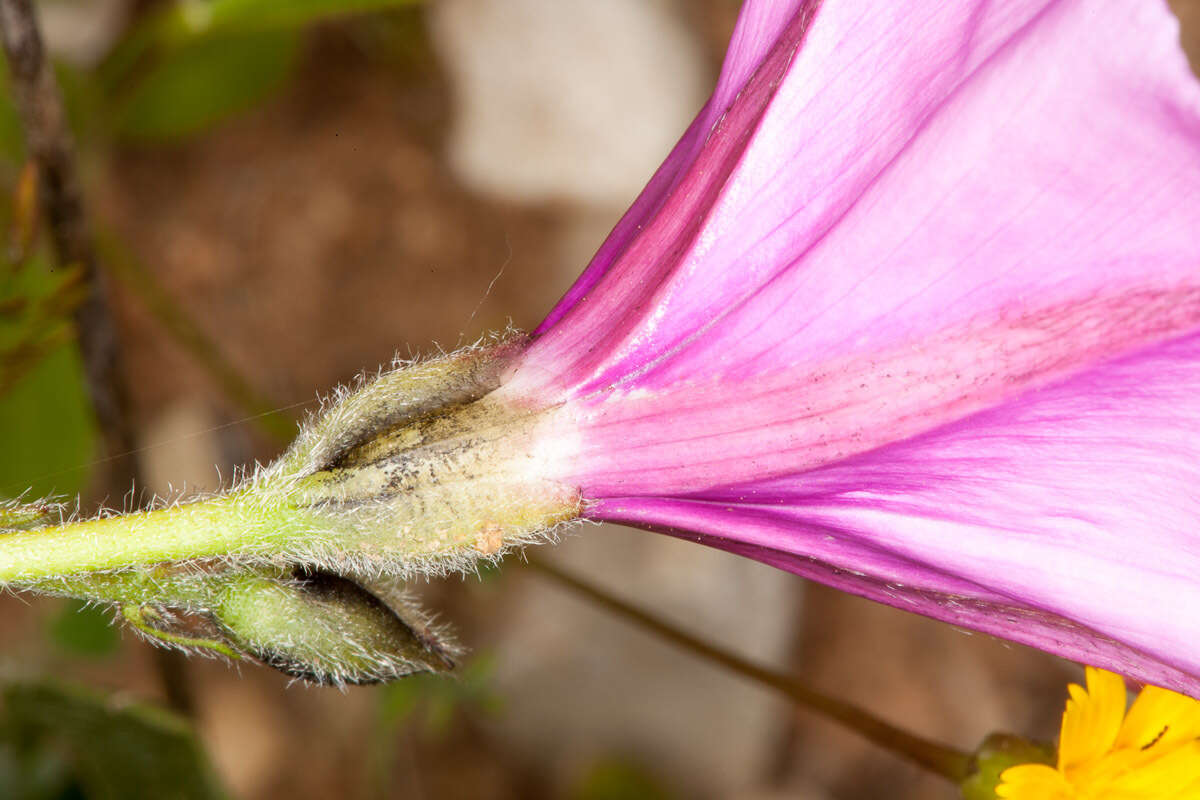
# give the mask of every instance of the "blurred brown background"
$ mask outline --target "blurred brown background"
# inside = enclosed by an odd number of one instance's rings
[[[139,263],[270,403],[298,417],[321,392],[393,357],[459,345],[508,325],[529,329],[561,294],[702,102],[713,81],[738,9],[734,0],[443,0],[383,14],[324,22],[304,32],[299,59],[277,92],[201,132],[163,140],[80,138],[89,213],[128,258]],[[203,740],[230,792],[240,798],[557,798],[646,797],[866,799],[951,798],[955,790],[820,720],[793,711],[772,695],[656,641],[510,561],[500,573],[414,587],[476,654],[465,677],[444,687],[315,689],[293,684],[267,668],[194,659],[186,663]],[[928,736],[968,749],[996,728],[1054,739],[1071,664],[812,586],[756,564],[641,532],[586,526],[554,549],[554,558],[638,603],[756,659],[797,671],[825,689]],[[215,488],[238,465],[269,459],[282,445],[258,429],[135,291],[113,280],[127,378],[151,488]],[[50,673],[142,697],[161,697],[159,675],[148,647],[126,630],[117,652],[91,659],[69,654],[44,635],[63,603],[7,595],[0,618],[5,673]],[[85,66],[156,4],[130,0],[42,3],[52,48]],[[1193,58],[1200,51],[1200,2],[1176,1]]]

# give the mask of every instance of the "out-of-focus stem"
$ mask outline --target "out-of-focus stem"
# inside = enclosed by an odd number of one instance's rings
[[[922,768],[959,784],[969,775],[970,755],[906,731],[876,717],[866,710],[824,694],[791,676],[764,667],[702,640],[542,560],[530,558],[529,563],[538,572],[588,598],[605,608],[637,624],[681,648],[784,695],[801,707],[837,722],[876,744]]]
[[[296,424],[258,391],[255,387],[228,359],[218,346],[159,283],[152,273],[148,270],[112,236],[106,236],[102,230],[99,240],[101,251],[111,272],[126,287],[137,294],[148,309],[172,337],[193,356],[195,360],[215,381],[227,396],[253,417],[253,421],[265,432],[280,442],[286,442],[296,434]]]

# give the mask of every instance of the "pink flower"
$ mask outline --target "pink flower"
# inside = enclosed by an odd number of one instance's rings
[[[715,94],[585,271],[509,370],[497,396],[529,406],[559,405],[554,438],[541,463],[546,476],[581,489],[586,517],[644,527],[723,548],[894,606],[1011,639],[1193,695],[1200,695],[1200,91],[1178,47],[1176,25],[1159,0],[1041,0],[863,3],[846,0],[747,0]]]

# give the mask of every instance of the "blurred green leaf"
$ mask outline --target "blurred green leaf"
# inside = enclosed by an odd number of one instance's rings
[[[88,69],[82,69],[66,61],[56,60],[54,64],[55,76],[63,102],[69,128],[73,136],[76,147],[81,153],[87,150],[96,128],[102,124],[104,117],[108,112],[101,88],[93,71]]]
[[[126,798],[159,798],[181,800],[205,800],[223,797],[194,733],[182,718],[160,709],[48,683],[12,684],[3,691],[4,705],[0,726],[0,797],[26,799],[79,797],[94,800],[122,800]]]
[[[170,15],[160,23],[169,37],[176,39],[226,32],[245,32],[299,28],[333,18],[376,12],[416,5],[420,0],[185,0],[172,7]]]
[[[606,759],[593,765],[569,794],[572,800],[668,800],[673,796],[653,774],[638,765],[620,759]]]
[[[71,338],[70,315],[79,294],[78,274],[68,270],[50,271],[41,257],[19,264],[0,264],[0,443],[0,497],[74,495],[88,478],[85,466],[94,458],[95,432],[78,350]]]
[[[446,734],[456,713],[467,711],[491,716],[499,713],[503,706],[502,699],[491,686],[495,668],[495,657],[489,653],[482,653],[472,660],[456,676],[448,677],[426,674],[414,675],[381,687],[379,691],[379,717],[382,728],[392,731],[407,723],[421,724],[429,735],[437,737]]]
[[[82,788],[72,779],[68,765],[58,753],[33,749],[19,753],[5,742],[0,741],[0,795],[11,800],[73,800],[85,798]]]
[[[485,653],[478,656],[468,663],[454,676],[418,674],[378,687],[375,731],[371,739],[373,752],[371,761],[377,797],[389,797],[395,768],[395,738],[403,728],[408,727],[412,733],[432,739],[444,737],[460,714],[495,716],[502,708],[502,699],[491,686],[496,664],[493,655]]]
[[[120,636],[117,628],[113,623],[113,616],[111,610],[79,600],[66,600],[60,613],[51,620],[49,632],[53,641],[65,650],[77,655],[98,658],[110,655],[119,648]]]
[[[296,60],[301,39],[296,32],[283,30],[198,39],[169,52],[133,87],[116,114],[118,133],[137,139],[172,139],[199,131],[261,101],[282,84]]]
[[[97,78],[121,109],[116,133],[137,138],[165,139],[193,133],[266,97],[285,77],[296,55],[302,32],[311,25],[324,21],[419,5],[419,0],[183,0],[167,5],[131,29],[114,48],[97,72]]]
[[[389,729],[398,727],[410,718],[419,705],[426,682],[423,675],[414,675],[402,680],[381,686],[379,690],[378,712],[381,723]]]
[[[24,143],[23,132],[17,110],[14,104],[9,83],[7,62],[0,58],[0,158],[18,164],[24,157]]]
[[[494,563],[485,561],[481,561],[476,567],[476,573],[479,584],[490,584],[498,581],[505,575],[499,562]]]
[[[19,382],[0,398],[0,440],[5,444],[0,453],[0,497],[18,497],[37,498],[74,495],[84,486],[95,451],[95,430],[88,398],[83,384],[82,365],[74,343],[59,348],[30,369]]]

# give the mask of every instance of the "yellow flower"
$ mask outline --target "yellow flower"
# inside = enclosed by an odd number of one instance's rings
[[[1003,771],[996,795],[1009,800],[1200,800],[1200,702],[1168,690],[1147,686],[1126,714],[1126,687],[1119,675],[1088,667],[1086,674],[1087,690],[1071,683],[1061,731],[1057,768],[1042,764],[1022,764]]]

